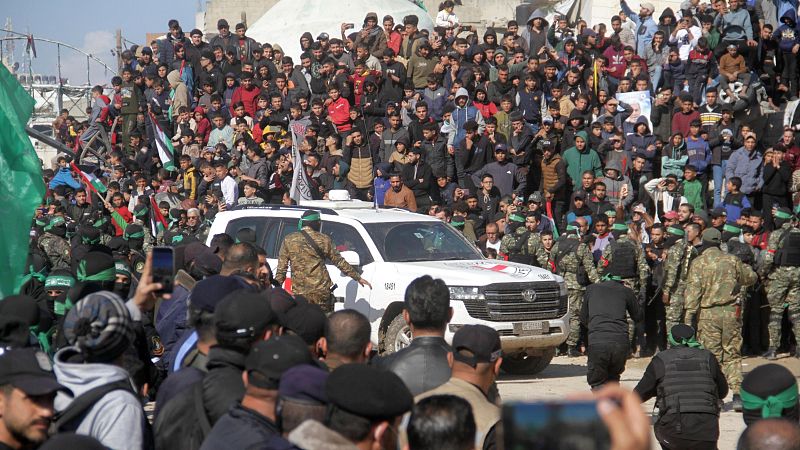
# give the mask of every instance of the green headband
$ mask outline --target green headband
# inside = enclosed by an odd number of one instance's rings
[[[614,275],[607,274],[602,277],[603,282],[604,281],[609,281],[607,280],[616,281],[622,281],[622,277]]]
[[[96,244],[100,242],[100,237],[91,238],[87,236],[81,236],[81,239],[82,243],[87,244]]]
[[[673,235],[678,236],[684,236],[685,234],[684,230],[681,229],[676,227],[667,227],[667,232]]]
[[[35,225],[40,227],[44,227],[47,226],[47,222],[43,220],[39,219],[36,219],[35,221]]]
[[[86,274],[86,268],[87,260],[81,260],[78,267],[77,272],[77,279],[80,281],[111,281],[115,280],[116,276],[116,271],[115,267],[111,267],[103,270],[95,274],[89,275]]]
[[[611,228],[612,231],[623,231],[625,232],[629,231],[628,227],[626,224],[622,223],[614,223]]]
[[[147,208],[142,208],[138,210],[135,210],[134,212],[134,216],[136,217],[140,217],[145,216],[148,212]]]
[[[742,233],[740,228],[733,225],[728,224],[724,224],[726,225],[723,225],[723,231],[738,234]]]
[[[125,264],[121,262],[117,262],[116,261],[114,270],[116,275],[124,275],[130,277],[131,277],[131,273],[129,267]]]
[[[609,210],[604,213],[607,217],[616,217],[616,212],[612,210]]]
[[[98,220],[93,223],[93,227],[98,228],[99,228],[108,222],[108,218],[104,217]]]
[[[781,416],[783,409],[791,408],[797,404],[798,394],[798,387],[796,383],[776,395],[769,396],[766,398],[762,398],[748,392],[740,388],[740,394],[744,409],[753,410],[761,409],[761,417],[765,419],[768,418],[777,418]]]
[[[140,232],[133,233],[131,234],[127,234],[127,233],[123,235],[124,240],[135,239],[143,239],[144,237],[144,232],[142,231]]]
[[[511,214],[509,217],[509,221],[523,223],[525,222],[525,218],[522,216],[518,214]]]
[[[317,212],[313,212],[313,213],[305,217],[301,217],[299,220],[298,225],[298,230],[302,229],[305,223],[312,222],[320,221],[321,217],[319,213]]]
[[[461,227],[465,225],[465,221],[463,219],[459,218],[460,219],[451,219],[451,220],[450,224],[455,227]]]
[[[184,236],[181,234],[179,234],[172,237],[171,242],[172,244],[176,244],[181,242],[184,240]]]
[[[576,231],[579,229],[573,225],[567,225],[565,229],[567,231]]]
[[[778,210],[774,213],[774,217],[778,219],[790,220],[792,219],[792,215],[783,211]]]
[[[675,340],[670,330],[668,333],[668,342],[673,346],[677,346],[681,345],[686,347],[702,349],[704,347],[696,340],[695,335],[687,339],[683,338],[679,341]]]
[[[75,282],[74,278],[64,275],[52,275],[54,276],[49,276],[45,279],[45,283],[44,285],[46,289],[51,288],[68,288],[73,286]]]
[[[44,231],[48,231],[52,229],[57,226],[61,225],[65,223],[65,221],[63,217],[57,216],[50,220],[49,224],[44,227]]]

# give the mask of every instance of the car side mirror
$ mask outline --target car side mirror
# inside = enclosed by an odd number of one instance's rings
[[[360,258],[358,253],[354,251],[342,251],[341,255],[347,263],[354,267],[360,266]]]

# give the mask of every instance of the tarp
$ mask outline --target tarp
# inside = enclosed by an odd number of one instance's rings
[[[361,29],[367,12],[376,12],[379,21],[378,26],[382,26],[382,20],[385,15],[391,15],[397,24],[401,24],[403,17],[413,14],[419,16],[419,29],[432,30],[434,26],[432,20],[427,12],[408,0],[280,0],[250,27],[246,34],[261,43],[279,44],[287,55],[292,57],[296,64],[300,63],[300,36],[308,30],[315,39],[322,31],[328,33],[332,38],[341,36],[341,23],[354,23],[356,28],[345,33],[357,32]]]

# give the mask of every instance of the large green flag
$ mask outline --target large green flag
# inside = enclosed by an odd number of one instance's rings
[[[31,223],[36,208],[41,202],[45,192],[40,162],[26,133],[25,127],[32,113],[35,104],[34,100],[17,81],[4,65],[0,64],[0,182],[0,203],[3,212],[0,218],[0,298],[16,293],[18,283],[23,275],[28,255]]]

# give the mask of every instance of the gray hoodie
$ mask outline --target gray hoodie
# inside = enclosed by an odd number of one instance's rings
[[[621,190],[623,185],[627,185],[628,189],[628,193],[622,200],[623,207],[629,206],[633,199],[633,191],[631,183],[628,177],[622,174],[622,170],[618,161],[611,161],[605,166],[605,171],[612,169],[616,171],[617,175],[613,178],[611,178],[607,175],[600,179],[606,186],[606,199],[615,206],[617,206],[621,195]]]
[[[142,450],[144,441],[145,417],[140,400],[128,391],[116,390],[107,394],[93,405],[75,431],[77,434],[90,436],[96,439],[107,448],[118,450]],[[66,358],[76,353],[75,347],[68,347],[59,351],[55,356],[54,370],[59,383],[70,389],[75,397],[79,396],[92,389],[110,383],[130,379],[126,369],[109,364],[91,363],[82,364],[66,362]],[[74,398],[60,391],[55,400],[55,411],[64,411],[72,402]]]

